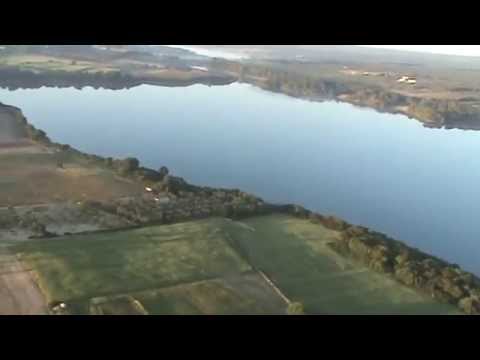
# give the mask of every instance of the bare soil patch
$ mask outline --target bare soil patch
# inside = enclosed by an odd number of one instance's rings
[[[0,259],[0,315],[42,315],[48,313],[48,309],[43,295],[34,280],[33,272],[28,269],[13,255],[4,255]]]
[[[140,194],[142,190],[140,185],[118,178],[111,172],[98,168],[85,168],[77,165],[62,169],[57,167],[57,161],[54,155],[44,154],[46,156],[26,156],[35,154],[16,154],[17,156],[0,156],[0,163],[2,170],[2,176],[0,180],[0,207],[58,202],[79,201],[88,199],[105,200],[132,195]]]
[[[25,131],[23,127],[15,118],[13,114],[9,108],[0,106],[0,145],[5,144],[11,144],[23,139],[26,139],[26,135]]]

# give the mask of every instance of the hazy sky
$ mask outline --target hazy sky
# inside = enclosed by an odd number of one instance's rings
[[[362,46],[375,47],[382,48],[404,50],[425,52],[443,54],[457,55],[470,56],[480,56],[480,45],[359,45]]]

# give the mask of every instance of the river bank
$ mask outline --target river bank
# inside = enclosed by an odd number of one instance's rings
[[[346,223],[342,220],[312,212],[299,206],[270,204],[257,197],[238,190],[219,189],[192,185],[180,178],[169,175],[166,169],[155,170],[142,167],[136,159],[117,160],[82,153],[66,145],[52,142],[45,133],[28,124],[19,108],[2,106],[4,110],[13,111],[15,119],[21,124],[30,140],[57,151],[76,154],[96,166],[106,167],[120,176],[148,187],[160,198],[165,198],[169,201],[156,201],[155,196],[148,194],[126,200],[84,201],[84,207],[92,214],[107,213],[125,220],[119,225],[144,226],[157,224],[168,224],[215,216],[219,216],[239,219],[276,213],[284,213],[311,221],[340,232],[342,236],[336,241],[331,243],[331,247],[340,254],[353,258],[372,269],[430,296],[439,301],[456,305],[466,313],[479,314],[480,281],[477,277],[462,270],[457,266],[419,251],[380,233]]]
[[[422,123],[425,127],[436,128],[472,130],[480,130],[480,99],[475,89],[458,87],[452,90],[443,89],[435,91],[435,86],[440,86],[434,83],[427,86],[404,88],[398,85],[395,79],[382,76],[348,76],[344,74],[341,66],[336,65],[291,63],[287,62],[246,62],[242,63],[217,59],[213,59],[211,67],[228,73],[239,78],[239,82],[244,82],[272,92],[285,94],[290,96],[313,101],[336,101],[349,103],[361,107],[366,107],[374,109],[380,112],[405,115]]]
[[[318,101],[335,100],[394,114],[402,114],[421,122],[425,127],[434,128],[480,130],[480,98],[475,82],[476,71],[463,64],[452,65],[437,69],[433,67],[419,64],[409,66],[399,63],[370,63],[371,59],[363,63],[357,63],[352,59],[342,57],[336,48],[329,49],[339,58],[335,62],[313,56],[315,52],[307,47],[298,47],[289,51],[284,47],[266,46],[271,50],[289,53],[288,60],[283,60],[255,55],[259,49],[254,46],[200,48],[207,52],[209,57],[196,55],[190,51],[163,46],[145,47],[120,46],[116,47],[79,46],[8,46],[0,58],[0,86],[10,89],[27,88],[37,88],[44,86],[102,87],[109,89],[123,89],[146,84],[162,86],[188,86],[193,84],[226,85],[238,81],[248,83],[266,90],[300,98]],[[414,86],[397,82],[401,75],[413,74],[417,80]],[[301,57],[290,57],[296,52],[308,54],[312,59],[307,61]],[[251,57],[240,56],[243,52],[250,53]],[[214,57],[217,50],[223,56]]]
[[[145,84],[170,87],[182,87],[197,84],[212,86],[228,85],[236,81],[235,77],[219,73],[209,73],[201,71],[172,71],[152,74],[142,72],[132,73],[124,73],[116,71],[112,72],[98,72],[94,73],[82,72],[60,71],[50,71],[36,72],[12,68],[0,67],[0,87],[11,90],[22,89],[37,89],[45,86],[50,87],[65,88],[72,87],[79,89],[86,87],[101,88],[115,90],[128,89]]]
[[[463,96],[431,98],[421,95],[426,90],[418,91],[412,89],[402,90],[391,88],[376,80],[370,83],[358,78],[350,79],[338,74],[338,69],[333,68],[324,74],[312,76],[277,64],[242,63],[218,59],[202,62],[205,67],[178,65],[169,68],[161,64],[137,63],[128,65],[115,63],[91,63],[79,64],[74,59],[75,66],[62,62],[58,65],[55,58],[35,58],[35,62],[6,63],[0,65],[0,87],[14,90],[23,88],[34,89],[44,86],[53,87],[73,87],[80,89],[87,86],[114,90],[127,89],[145,84],[172,87],[180,87],[201,84],[210,86],[231,84],[237,81],[247,83],[268,91],[313,101],[325,101],[332,100],[349,103],[361,107],[372,108],[380,112],[405,115],[422,123],[425,127],[470,130],[480,130],[480,107],[474,97]]]

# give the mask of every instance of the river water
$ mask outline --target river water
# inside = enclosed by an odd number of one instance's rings
[[[123,157],[132,156],[139,158],[145,166],[156,168],[166,164],[174,174],[196,184],[217,187],[232,187],[251,192],[269,201],[296,203],[325,214],[334,214],[354,223],[370,227],[480,274],[480,195],[476,185],[480,182],[480,132],[423,128],[421,124],[402,115],[382,114],[370,109],[358,108],[348,104],[331,102],[310,102],[264,91],[249,85],[236,83],[231,85],[211,87],[201,85],[171,88],[144,85],[127,90],[56,88],[8,91],[0,89],[0,102],[21,107],[30,122],[48,133],[52,140],[70,144],[80,150],[105,156]]]

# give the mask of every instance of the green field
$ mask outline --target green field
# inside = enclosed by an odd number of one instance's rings
[[[139,302],[149,314],[272,314],[285,312],[286,304],[255,270],[260,270],[267,274],[290,300],[302,302],[308,314],[442,314],[456,312],[453,307],[436,303],[397,283],[393,280],[352,263],[332,252],[327,245],[338,233],[309,222],[281,215],[250,218],[240,223],[218,218],[125,231],[101,233],[27,242],[14,247],[21,258],[37,272],[40,286],[50,301],[65,301],[74,305],[77,312],[86,313],[92,298],[128,295]]]
[[[251,273],[235,276],[193,283],[133,294],[151,314],[174,314],[178,315],[187,314],[193,315],[210,314],[226,315],[231,314],[243,315],[256,314],[284,314],[286,305],[258,275]]]
[[[230,235],[239,242],[255,267],[265,272],[292,301],[302,302],[307,313],[316,314],[439,314],[456,313],[456,309],[452,306],[437,303],[403,286],[386,276],[378,274],[351,262],[333,252],[326,244],[334,239],[337,234],[311,222],[284,216],[276,215],[249,219],[243,222],[256,231],[249,231],[232,223],[230,227]]]
[[[179,313],[180,302],[174,301],[180,292],[189,293],[191,304],[199,304],[209,298],[215,297],[219,305],[203,307],[206,313],[256,312],[259,307],[257,302],[248,297],[242,300],[239,294],[228,290],[228,284],[219,280],[215,282],[197,283],[205,280],[237,278],[252,270],[225,241],[222,227],[225,221],[220,219],[207,220],[167,226],[160,226],[120,232],[113,232],[29,242],[18,245],[15,249],[20,255],[21,259],[35,269],[40,286],[49,301],[64,301],[74,304],[79,312],[85,312],[91,299],[96,297],[135,293],[135,299],[141,299],[149,313]],[[189,309],[184,309],[183,313],[201,313],[202,306],[191,305]],[[237,305],[234,300],[241,300]],[[233,302],[235,306],[228,306]]]
[[[95,298],[90,301],[90,314],[95,315],[114,315],[118,314],[129,315],[148,315],[148,312],[144,308],[140,302],[132,297],[127,295],[127,296],[110,297],[102,298]]]

